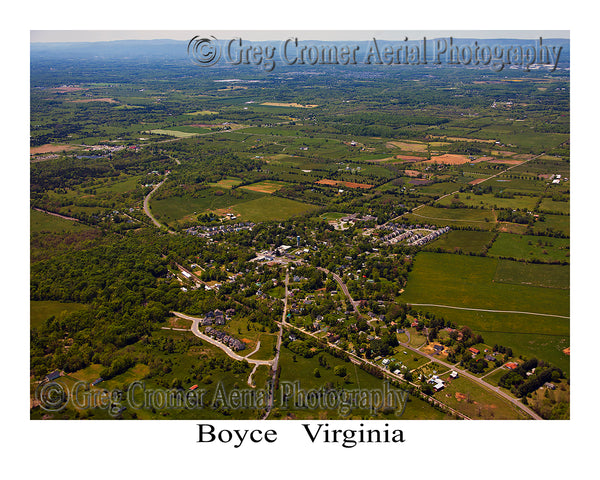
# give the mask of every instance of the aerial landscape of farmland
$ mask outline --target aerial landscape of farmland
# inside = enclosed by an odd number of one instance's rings
[[[347,65],[278,64],[272,71],[253,64],[234,65],[222,62],[205,69],[189,61],[185,42],[168,40],[51,44],[31,42],[30,131],[30,419],[289,419],[563,420],[570,418],[570,94],[569,39],[544,39],[562,47],[556,68],[470,67],[443,64]],[[138,403],[106,408],[99,402],[57,401],[46,395],[51,384],[71,393],[80,384],[89,392],[131,391]],[[383,383],[403,405],[339,403],[360,393],[382,388]],[[166,392],[163,407],[144,402],[146,390]],[[502,39],[504,47],[527,44],[526,40]],[[344,48],[336,42],[322,42],[328,50]],[[369,49],[369,42],[357,42],[359,52]]]

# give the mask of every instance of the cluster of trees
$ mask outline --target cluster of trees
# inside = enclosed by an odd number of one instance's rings
[[[510,389],[510,391],[519,397],[523,397],[536,390],[547,382],[555,382],[560,380],[564,375],[561,369],[536,358],[532,358],[524,362],[515,369],[508,372],[501,377],[499,381],[499,386]],[[536,369],[531,375],[526,374],[534,369]]]

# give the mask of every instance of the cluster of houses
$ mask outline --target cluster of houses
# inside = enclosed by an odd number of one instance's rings
[[[391,245],[406,240],[409,245],[418,246],[424,245],[435,239],[441,235],[451,230],[449,226],[437,229],[435,227],[427,225],[422,226],[418,225],[411,226],[410,228],[405,225],[391,224],[384,227],[393,230],[386,235],[382,237],[382,241],[386,244]],[[421,233],[414,231],[418,229],[423,230],[430,230],[430,233],[424,235]]]
[[[424,236],[416,232],[412,237],[407,240],[408,244],[412,246],[419,246],[424,245],[435,239],[441,235],[450,231],[450,227],[446,226],[436,230]]]
[[[430,379],[426,382],[433,386],[433,388],[436,392],[439,391],[445,387],[445,382],[436,375],[432,375]]]
[[[240,340],[224,332],[211,327],[207,326],[205,330],[205,333],[214,339],[230,347],[235,351],[240,351],[245,349],[245,344]]]
[[[360,222],[376,221],[378,217],[367,214],[368,215],[361,215],[357,213],[353,213],[340,218],[340,221],[345,222],[351,222],[362,221]]]
[[[196,235],[202,237],[211,237],[218,234],[225,233],[231,233],[238,232],[244,230],[251,230],[256,225],[252,222],[240,222],[235,224],[229,225],[207,226],[202,226],[202,225],[191,227],[185,230],[187,234]]]
[[[399,242],[403,240],[412,236],[412,231],[409,231],[397,230],[385,236],[384,235],[383,240],[384,242],[391,245]]]
[[[225,325],[227,320],[230,320],[232,315],[235,313],[235,309],[228,309],[225,313],[220,310],[216,309],[217,310],[207,312],[205,316],[201,319],[199,323],[203,326],[216,325]]]

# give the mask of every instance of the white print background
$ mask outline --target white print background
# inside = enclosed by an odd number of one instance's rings
[[[582,471],[596,456],[597,441],[592,436],[596,430],[597,372],[585,372],[586,365],[598,365],[590,358],[598,337],[598,310],[594,307],[598,262],[588,238],[598,232],[596,208],[585,203],[596,198],[599,175],[597,147],[588,141],[597,138],[597,84],[591,68],[598,65],[595,14],[578,9],[573,2],[474,1],[428,2],[321,1],[283,2],[238,1],[177,3],[161,1],[131,2],[109,0],[100,2],[63,1],[11,3],[11,13],[6,12],[3,33],[3,186],[2,190],[4,271],[2,276],[3,336],[3,407],[5,448],[3,469],[28,471],[43,479],[82,477],[91,478],[247,478],[420,478],[432,476],[448,478],[569,478],[572,470]],[[221,30],[275,30],[277,39],[299,30],[365,30],[367,38],[385,31],[440,31],[444,36],[462,30],[532,30],[534,39],[547,30],[571,30],[572,98],[572,312],[572,420],[563,422],[398,421],[392,427],[404,429],[407,442],[398,446],[362,445],[347,450],[338,445],[310,444],[299,422],[216,421],[217,427],[277,429],[279,440],[270,446],[250,445],[237,449],[227,445],[197,443],[196,421],[107,421],[35,422],[29,420],[28,240],[29,50],[30,30],[179,30],[217,34]],[[357,422],[328,422],[338,428],[358,427]]]

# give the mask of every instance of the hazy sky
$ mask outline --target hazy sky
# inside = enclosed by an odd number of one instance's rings
[[[383,40],[403,40],[405,36],[411,40],[425,37],[429,38],[448,37],[452,36],[456,38],[518,38],[522,39],[551,38],[569,38],[569,31],[565,30],[402,30],[395,31],[383,30],[333,30],[329,31],[309,30],[274,30],[270,31],[250,30],[137,30],[126,31],[118,30],[30,30],[30,42],[87,42],[121,40],[140,40],[161,39],[188,40],[196,35],[212,35],[219,39],[229,39],[235,37],[240,37],[249,40],[281,40],[294,36],[304,40],[369,40],[374,37]]]

